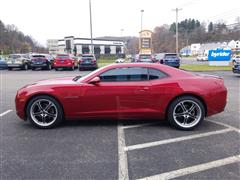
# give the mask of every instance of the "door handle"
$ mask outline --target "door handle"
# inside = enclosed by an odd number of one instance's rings
[[[149,87],[142,87],[144,88],[139,88],[138,91],[141,92],[148,91],[149,89]]]

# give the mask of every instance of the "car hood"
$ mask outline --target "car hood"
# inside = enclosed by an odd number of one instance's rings
[[[26,87],[35,86],[46,86],[51,85],[49,86],[55,85],[53,86],[57,85],[55,86],[60,85],[72,85],[78,83],[74,81],[73,80],[74,77],[65,77],[63,78],[58,78],[43,80],[38,81],[32,84],[27,85]]]

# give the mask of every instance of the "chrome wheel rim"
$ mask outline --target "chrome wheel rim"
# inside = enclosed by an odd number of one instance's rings
[[[40,99],[36,101],[31,105],[30,112],[30,114],[33,121],[40,126],[45,126],[43,127],[49,126],[55,122],[57,118],[58,114],[58,111],[56,105],[51,101],[47,99]]]
[[[173,117],[176,123],[180,126],[184,128],[190,128],[195,126],[201,119],[202,115],[202,111],[199,105],[195,102],[191,100],[186,100],[179,102],[175,107],[173,111]]]

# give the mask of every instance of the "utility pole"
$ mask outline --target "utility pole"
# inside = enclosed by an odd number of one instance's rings
[[[141,32],[143,28],[143,14],[144,10],[141,10]]]
[[[90,27],[91,41],[91,53],[94,54],[93,43],[92,30],[92,15],[91,4],[91,0],[89,0],[89,6],[90,20]]]
[[[172,10],[176,12],[176,52],[178,55],[178,12],[183,9],[177,8]]]

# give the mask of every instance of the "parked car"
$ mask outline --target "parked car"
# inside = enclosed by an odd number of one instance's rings
[[[238,55],[234,57],[232,61],[233,66],[232,69],[233,73],[237,73],[240,74],[240,55]]]
[[[7,59],[8,70],[12,70],[14,68],[19,68],[23,70],[28,70],[30,67],[30,60],[28,56],[24,54],[10,54]]]
[[[197,61],[208,61],[208,56],[204,55],[198,55],[196,58]]]
[[[58,54],[55,59],[54,62],[54,66],[55,70],[59,70],[61,67],[61,69],[66,68],[72,70],[73,70],[78,67],[78,63],[77,59],[73,56],[69,54]]]
[[[79,70],[90,69],[97,69],[98,67],[97,59],[96,59],[95,55],[91,54],[83,54],[79,59]]]
[[[115,60],[115,63],[124,63],[125,61],[125,59],[121,58],[117,58],[119,59]]]
[[[181,67],[180,66],[180,58],[177,53],[165,53],[163,57],[164,58],[160,60],[160,63],[166,65],[171,66],[177,68]]]
[[[37,127],[42,128],[50,128],[60,124],[63,120],[76,119],[98,118],[123,119],[127,118],[144,119],[166,119],[174,126],[180,129],[187,130],[195,128],[203,121],[204,117],[223,112],[226,104],[227,91],[222,78],[216,76],[206,75],[198,75],[188,72],[160,64],[146,63],[123,63],[115,64],[115,63],[96,70],[85,76],[70,77],[45,80],[28,85],[17,91],[15,102],[17,115],[22,119],[28,120]]]
[[[0,69],[7,69],[8,68],[7,64],[5,60],[6,59],[0,56]]]
[[[52,69],[53,65],[54,58],[51,55],[47,54],[35,54],[31,55],[31,66],[32,70],[34,70],[38,68],[50,70]]]
[[[135,59],[135,62],[145,62],[146,64],[146,62],[150,63],[154,63],[156,60],[154,56],[155,55],[149,54],[138,54]]]

